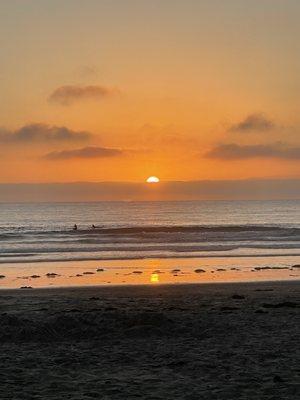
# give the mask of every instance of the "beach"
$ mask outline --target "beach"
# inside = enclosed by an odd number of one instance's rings
[[[52,287],[111,285],[171,284],[299,280],[299,269],[294,265],[300,265],[300,202],[295,201],[202,201],[146,202],[44,203],[35,204],[25,203],[0,204],[0,288],[17,288],[28,286],[35,288]],[[78,229],[72,230],[75,223]]]
[[[0,341],[1,345],[0,398],[4,400],[49,399],[216,399],[299,399],[300,281],[289,282],[267,282],[175,285],[145,285],[34,289],[21,290],[3,289],[0,293]]]
[[[41,288],[92,286],[138,285],[177,284],[237,282],[280,281],[300,281],[300,256],[270,256],[262,257],[236,257],[166,258],[127,260],[95,260],[79,261],[18,263],[0,264],[0,294],[2,289],[30,287],[34,289]]]
[[[237,1],[187,0],[86,0],[0,0],[1,65],[0,152],[0,400],[300,400],[300,158],[299,75],[300,0]]]
[[[193,202],[145,202],[14,204],[3,204],[0,210],[0,393],[0,400],[97,399],[114,400],[135,399],[170,400],[299,399],[299,363],[300,249],[299,201],[220,201]],[[72,228],[74,223],[79,227],[75,232]]]

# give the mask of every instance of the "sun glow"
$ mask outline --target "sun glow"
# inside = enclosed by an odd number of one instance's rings
[[[149,183],[158,183],[160,181],[158,177],[154,176],[149,176],[151,177],[148,177],[146,182]]]

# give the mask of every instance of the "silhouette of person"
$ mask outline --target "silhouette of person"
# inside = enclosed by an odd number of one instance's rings
[[[92,229],[96,229],[96,227],[93,223],[92,225]]]
[[[77,230],[78,229],[77,224],[74,224],[73,230]]]

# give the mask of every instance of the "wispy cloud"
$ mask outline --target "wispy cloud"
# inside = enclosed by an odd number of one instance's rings
[[[205,154],[205,158],[211,158],[225,160],[252,159],[250,158],[265,158],[292,159],[300,159],[300,147],[293,147],[285,144],[279,143],[264,145],[260,144],[256,145],[241,145],[234,143],[228,144],[222,144],[217,146],[213,148]]]
[[[7,130],[4,129],[0,130],[0,142],[5,143],[28,143],[59,142],[65,142],[84,141],[88,140],[92,137],[91,133],[83,131],[75,131],[63,126],[52,126],[45,124],[36,123],[34,124],[25,125],[20,128],[13,131]]]
[[[84,86],[66,85],[67,86],[62,86],[53,91],[47,100],[51,103],[57,104],[65,106],[69,106],[77,102],[87,100],[94,100],[98,101],[112,96],[120,92],[117,89],[100,86],[92,85],[88,86]]]
[[[230,132],[239,132],[243,133],[258,131],[256,132],[263,131],[268,131],[275,128],[276,126],[274,122],[266,117],[264,114],[260,113],[249,114],[245,119],[237,123],[232,125],[228,130]]]
[[[78,74],[79,72],[80,77],[85,78],[96,78],[98,75],[98,68],[94,66],[86,65],[82,65],[78,70]]]
[[[104,158],[115,157],[123,155],[124,151],[119,149],[111,148],[98,147],[90,146],[91,147],[86,147],[78,149],[58,151],[51,152],[42,157],[45,159],[50,160],[63,160],[76,159],[80,158],[83,159],[100,158]]]

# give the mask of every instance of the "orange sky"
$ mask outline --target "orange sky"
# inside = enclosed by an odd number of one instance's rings
[[[156,175],[165,181],[216,179],[279,178],[299,178],[300,143],[299,138],[299,74],[300,60],[299,43],[300,27],[298,21],[300,2],[292,0],[254,0],[247,2],[238,0],[216,1],[212,0],[118,1],[46,0],[40,3],[33,0],[13,0],[0,3],[0,28],[2,61],[0,67],[0,182],[48,182],[101,181],[136,182],[143,181],[150,175]]]

